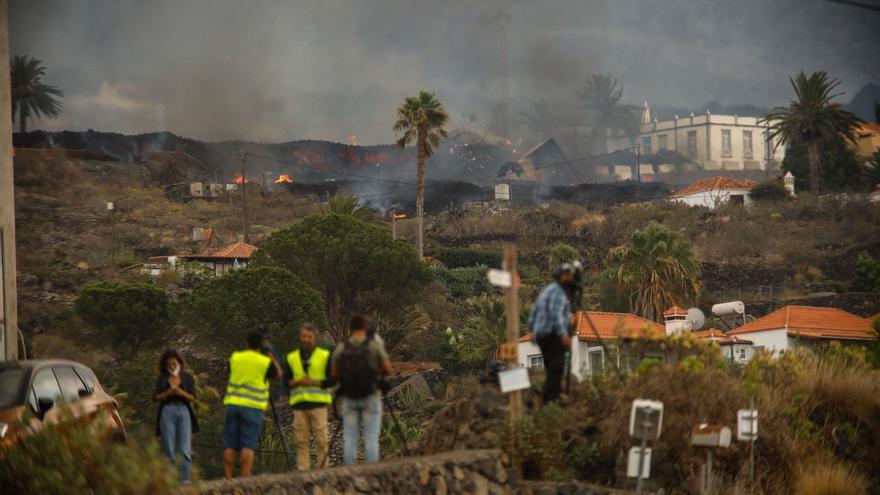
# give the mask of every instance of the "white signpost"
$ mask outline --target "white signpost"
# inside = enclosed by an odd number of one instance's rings
[[[507,393],[519,390],[527,389],[531,387],[530,378],[527,369],[522,367],[518,367],[505,370],[498,373],[499,383],[500,389],[502,393]]]
[[[494,269],[490,269],[487,273],[488,280],[492,285],[504,288],[508,288],[511,287],[513,279],[511,272],[504,270]]]
[[[749,441],[750,451],[749,467],[750,473],[750,481],[754,486],[754,448],[758,435],[758,410],[749,408],[751,409],[742,409],[737,412],[737,441]]]
[[[636,493],[641,493],[643,479],[648,478],[650,473],[651,449],[646,446],[649,438],[655,439],[659,438],[662,426],[663,408],[663,402],[641,399],[633,400],[629,426],[629,435],[641,439],[641,446],[630,448],[627,467],[627,476],[637,478]]]

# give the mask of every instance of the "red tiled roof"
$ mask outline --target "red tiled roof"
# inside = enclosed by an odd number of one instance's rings
[[[686,310],[676,306],[674,306],[663,312],[663,317],[674,316],[687,316],[688,312]]]
[[[672,194],[678,197],[705,191],[723,189],[751,189],[755,183],[752,181],[737,181],[731,178],[724,176],[718,176],[698,181]]]
[[[860,126],[856,128],[855,133],[861,136],[864,135],[866,136],[872,134],[880,134],[880,123],[864,122]]]
[[[575,315],[575,326],[579,340],[597,340],[596,335],[597,331],[601,339],[616,339],[621,337],[632,338],[660,338],[666,335],[664,326],[632,314],[595,311],[579,312]],[[531,334],[519,338],[520,342],[530,341]]]
[[[850,313],[836,308],[800,306],[785,306],[763,317],[730,331],[727,335],[738,335],[762,331],[785,329],[788,335],[801,337],[852,340],[874,340],[878,337],[871,327],[871,320]]]
[[[698,331],[693,333],[694,336],[699,339],[706,339],[718,342],[720,344],[726,344],[739,343],[751,345],[754,342],[747,340],[741,339],[735,336],[731,336],[717,329],[706,329],[708,330]]]
[[[203,253],[191,255],[186,255],[180,256],[186,258],[212,258],[248,260],[257,249],[257,247],[243,242],[237,242],[212,253]]]

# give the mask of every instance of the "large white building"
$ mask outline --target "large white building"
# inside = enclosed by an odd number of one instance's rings
[[[784,157],[784,148],[780,146],[774,149],[774,142],[769,139],[769,125],[758,117],[742,117],[734,115],[713,115],[708,112],[703,115],[691,115],[681,118],[677,114],[673,120],[659,121],[652,119],[650,108],[646,102],[642,111],[642,122],[638,142],[642,154],[649,155],[661,150],[668,150],[676,152],[700,164],[704,170],[767,170],[780,163]],[[608,149],[623,149],[631,146],[628,138],[616,138],[614,145],[609,145]]]

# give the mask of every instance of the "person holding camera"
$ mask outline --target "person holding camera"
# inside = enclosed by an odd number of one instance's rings
[[[159,361],[159,376],[156,383],[153,398],[159,405],[157,413],[156,434],[160,439],[162,451],[173,463],[177,464],[177,453],[181,456],[179,470],[181,483],[189,484],[191,479],[192,465],[192,433],[199,431],[193,406],[196,399],[196,388],[193,376],[184,370],[184,361],[176,350],[171,349],[164,352]]]
[[[262,332],[252,331],[247,334],[247,349],[233,352],[229,361],[229,379],[223,402],[225,407],[223,435],[224,447],[223,459],[225,479],[232,479],[237,455],[240,451],[240,477],[251,477],[255,452],[261,431],[264,412],[268,409],[270,400],[269,381],[281,378],[281,371],[269,344]]]
[[[309,441],[310,435],[315,438],[317,463],[318,468],[326,468],[328,464],[328,446],[329,442],[328,421],[328,406],[332,404],[333,398],[330,363],[331,351],[327,349],[317,346],[317,331],[314,325],[306,323],[299,328],[299,347],[286,356],[283,381],[290,390],[289,403],[293,410],[294,430],[297,446],[297,469],[304,471],[310,470],[310,460]]]
[[[553,281],[542,290],[531,309],[528,326],[531,331],[533,340],[541,349],[546,375],[543,398],[545,404],[559,400],[563,375],[565,370],[565,351],[571,347],[572,310],[568,294],[575,286],[576,265],[564,262],[553,270]]]

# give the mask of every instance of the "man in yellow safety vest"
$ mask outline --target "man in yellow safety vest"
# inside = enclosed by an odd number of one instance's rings
[[[305,471],[311,468],[309,445],[310,433],[315,437],[317,468],[324,468],[328,467],[328,407],[332,402],[330,371],[330,351],[317,346],[317,329],[309,323],[301,325],[298,335],[300,347],[286,356],[283,382],[291,389],[289,402],[294,412],[294,433],[297,446],[297,469]]]
[[[224,399],[225,411],[223,435],[224,445],[223,461],[225,478],[232,479],[237,453],[240,451],[241,477],[251,477],[254,455],[260,435],[264,411],[269,407],[269,381],[280,378],[280,368],[274,356],[269,350],[268,343],[260,332],[252,331],[247,334],[248,349],[234,352],[229,361],[229,379]]]

